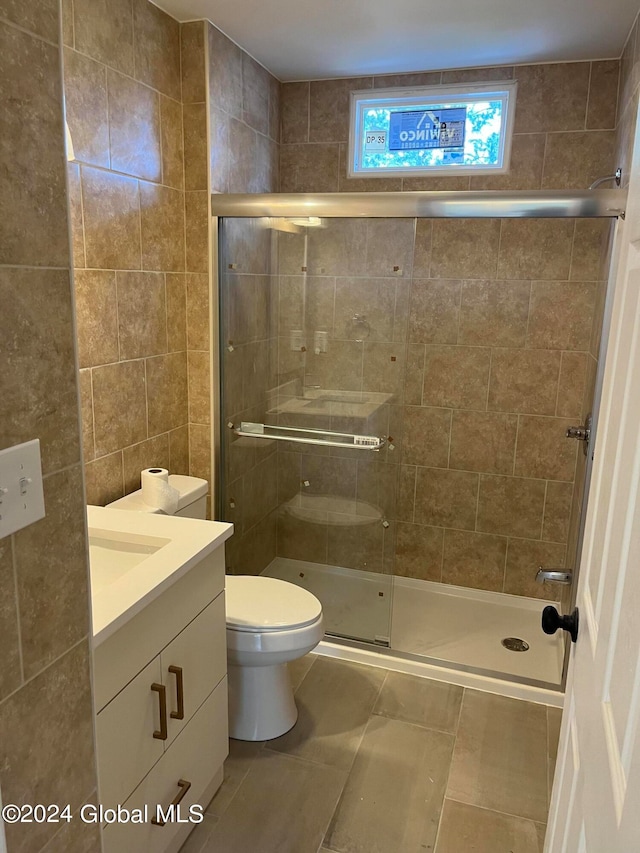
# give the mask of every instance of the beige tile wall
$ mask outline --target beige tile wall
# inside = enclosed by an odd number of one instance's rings
[[[0,673],[0,784],[4,803],[70,803],[74,809],[93,797],[96,787],[89,651],[89,608],[85,518],[80,451],[78,393],[73,326],[64,150],[58,2],[23,1],[0,6],[0,122],[3,128],[0,155],[0,356],[2,363],[4,413],[0,421],[1,449],[38,437],[41,443],[46,518],[0,541],[0,639],[3,661]],[[59,824],[4,824],[9,851],[29,853],[55,848],[63,836]],[[100,850],[98,827],[80,824],[64,848],[71,853]]]
[[[346,223],[325,231],[308,267],[307,303],[325,306],[310,324],[333,335],[331,356],[294,359],[285,336],[301,321],[280,311],[280,378],[300,379],[306,375],[325,387],[392,393],[388,424],[398,449],[377,464],[379,482],[394,483],[396,498],[384,511],[395,523],[382,533],[375,525],[352,527],[351,540],[367,541],[367,547],[331,548],[332,525],[302,523],[283,512],[277,548],[284,556],[302,555],[302,539],[315,542],[313,560],[340,559],[340,564],[501,591],[544,596],[546,591],[531,582],[538,563],[564,564],[572,510],[577,515],[580,488],[573,494],[577,447],[564,438],[565,427],[582,418],[591,398],[602,314],[608,225],[594,221],[438,220],[404,224]],[[340,191],[583,188],[614,169],[619,61],[491,68],[283,84],[282,93],[281,187],[283,191]],[[518,90],[511,172],[503,177],[347,179],[348,110],[350,90],[516,78]],[[291,239],[281,258],[280,301],[290,303],[302,286],[300,255]],[[347,318],[357,311],[366,314],[372,330],[364,344],[357,344]],[[302,470],[305,456],[279,454],[282,465]],[[356,472],[341,474],[357,497],[363,461]]]
[[[211,140],[209,170],[212,192],[275,192],[279,189],[280,82],[214,27],[207,23],[208,102]],[[268,396],[274,383],[270,359],[274,350],[275,334],[270,327],[269,318],[275,304],[272,294],[276,279],[272,274],[272,234],[253,221],[227,220],[221,243],[222,269],[227,271],[222,280],[226,336],[224,351],[224,422],[246,420],[264,422]],[[259,573],[275,555],[276,521],[274,499],[277,479],[275,447],[245,439],[234,441],[231,431],[224,429],[225,454],[223,517],[235,524],[235,532],[226,549],[228,570],[239,574]],[[202,448],[210,449],[210,427],[201,427]]]
[[[294,382],[297,394],[303,385],[381,395],[380,409],[367,422],[334,406],[325,419],[278,414],[278,423],[393,436],[394,449],[367,458],[349,451],[329,456],[283,449],[278,455],[280,516],[277,548],[280,556],[411,576],[498,591],[545,596],[548,592],[532,582],[538,564],[564,565],[578,446],[564,437],[567,426],[580,422],[589,364],[599,335],[594,320],[601,267],[600,252],[592,252],[590,264],[582,247],[586,240],[603,241],[608,223],[536,220],[346,220],[329,222],[326,230],[309,232],[304,277],[304,236],[280,234],[279,356],[277,385]],[[316,356],[310,344],[317,329],[329,334],[328,352]],[[289,334],[296,329],[306,330],[307,352],[292,352]],[[366,316],[365,329],[351,321],[355,314]]]
[[[615,140],[617,92],[620,62],[606,61],[500,67],[289,83],[282,85],[281,191],[286,192],[328,192],[424,190],[555,189],[586,188],[592,181],[606,173],[612,162]],[[349,93],[354,90],[501,80],[514,78],[518,83],[511,170],[505,175],[478,177],[456,176],[368,178],[347,178]]]
[[[79,0],[68,0],[65,55],[67,110],[78,163],[69,168],[74,203],[73,223],[86,471],[89,502],[103,503],[139,487],[139,469],[155,464],[212,481],[211,452],[210,226],[208,197],[211,191],[268,191],[277,189],[279,156],[279,82],[208,22],[178,23],[145,0],[120,0],[116,9]]]
[[[628,185],[630,161],[635,139],[635,131],[640,93],[640,45],[638,37],[638,19],[637,17],[626,41],[620,63],[620,75],[614,162],[623,169],[622,186]],[[602,322],[604,318],[606,291],[605,283],[608,276],[613,240],[613,230],[612,226],[602,254],[601,265],[601,282],[596,294],[594,317],[594,333],[587,361],[587,380],[582,406],[582,419],[593,410],[594,389],[599,362],[602,356],[599,352]],[[577,464],[568,540],[568,554],[577,553],[580,522],[580,498],[584,485],[586,473],[586,457],[580,453]],[[568,588],[563,597],[563,604],[567,610],[571,604]]]
[[[69,165],[77,321],[87,502],[101,505],[140,487],[139,470],[157,464],[177,473],[189,473],[189,392],[196,376],[187,354],[187,318],[194,263],[185,225],[186,198],[198,153],[189,146],[191,127],[188,107],[182,105],[180,24],[146,0],[119,0],[114,4],[95,3],[91,0],[65,0],[64,75],[67,117],[77,162]]]
[[[200,21],[181,25],[181,36],[184,163],[186,256],[187,273],[185,283],[186,310],[184,347],[187,351],[189,444],[189,474],[204,478],[211,484],[212,476],[210,455],[203,445],[203,437],[208,435],[211,429],[210,400],[211,400],[209,306],[210,269],[208,219],[207,212],[208,176],[205,23]]]
[[[182,90],[184,117],[185,183],[187,259],[187,336],[189,403],[190,473],[212,481],[211,449],[212,445],[211,392],[210,284],[213,273],[209,249],[210,223],[208,199],[210,192],[249,192],[274,191],[278,188],[279,140],[279,82],[209,22],[192,22],[181,26],[182,54]],[[240,269],[247,271],[251,268],[244,257],[236,260]]]

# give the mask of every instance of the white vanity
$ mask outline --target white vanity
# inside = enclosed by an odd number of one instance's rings
[[[231,524],[89,507],[94,655],[94,686],[97,717],[99,800],[104,808],[148,809],[149,823],[110,823],[104,826],[104,853],[173,853],[178,850],[195,824],[171,822],[152,823],[158,804],[165,810],[172,803],[180,803],[180,817],[187,821],[192,804],[206,806],[222,782],[223,764],[228,752],[226,660],[224,587],[225,577],[224,542],[233,534]]]

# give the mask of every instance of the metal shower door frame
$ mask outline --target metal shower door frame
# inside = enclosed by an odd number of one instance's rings
[[[224,345],[220,331],[220,230],[223,218],[300,218],[311,217],[344,219],[360,218],[604,218],[624,220],[627,196],[626,189],[561,191],[401,192],[291,194],[276,193],[254,194],[211,194],[210,240],[211,282],[210,315],[211,347],[211,377],[219,377],[219,382],[212,382],[211,406],[212,442],[211,456],[212,476],[212,504],[218,517],[222,511],[222,429],[222,389],[224,380],[222,349]],[[594,394],[594,435],[597,428],[597,414],[600,398],[612,294],[611,282],[615,279],[616,255],[616,242],[614,234],[611,266],[603,322],[603,331]],[[576,573],[579,565],[592,461],[591,452],[588,461],[582,500],[576,562]],[[547,688],[564,691],[568,654],[566,646],[561,685],[543,684]],[[369,649],[369,644],[350,640],[349,645]],[[499,673],[490,673],[495,677],[503,678]],[[576,596],[573,583],[572,599]]]

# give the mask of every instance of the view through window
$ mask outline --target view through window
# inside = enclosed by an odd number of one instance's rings
[[[407,90],[395,90],[356,92],[352,93],[350,175],[383,175],[391,173],[416,174],[437,171],[456,174],[474,171],[497,173],[507,170],[512,118],[515,105],[515,83],[503,84],[499,90],[478,86],[471,90],[445,86]]]

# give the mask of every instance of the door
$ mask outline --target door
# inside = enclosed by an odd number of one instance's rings
[[[619,223],[617,238],[618,259],[609,343],[607,355],[577,596],[581,629],[570,662],[558,760],[545,847],[546,853],[631,853],[640,849],[640,600],[640,153],[637,134],[625,223]]]
[[[405,335],[399,327],[407,322],[407,291],[415,225],[413,220],[285,218],[244,219],[226,217],[219,224],[220,329],[222,382],[221,450],[221,503],[218,517],[234,523],[234,535],[225,548],[229,574],[261,574],[297,584],[321,599],[327,634],[389,645],[393,562],[400,473],[399,452],[386,437],[399,431],[389,423],[399,408]]]

